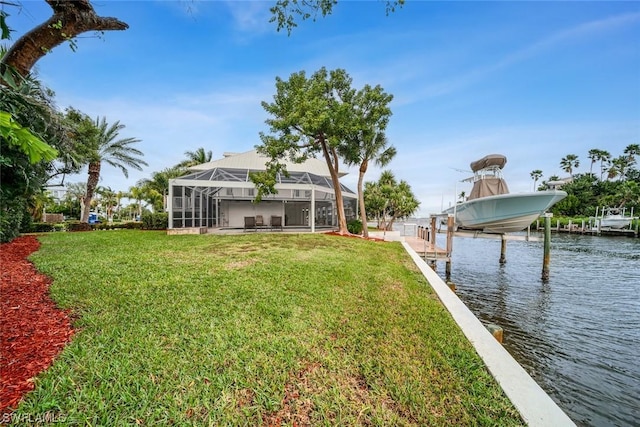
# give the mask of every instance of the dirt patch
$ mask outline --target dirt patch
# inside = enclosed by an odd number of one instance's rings
[[[39,273],[27,257],[41,246],[34,236],[22,236],[0,246],[0,329],[0,414],[10,413],[16,407],[23,396],[34,388],[34,377],[51,365],[54,359],[69,341],[74,333],[68,311],[60,310],[49,297],[49,288],[51,281],[48,277]]]
[[[309,363],[298,372],[290,375],[289,380],[285,386],[285,393],[282,402],[282,408],[275,413],[268,414],[263,417],[263,423],[267,426],[272,427],[284,425],[305,426],[312,426],[311,422],[310,415],[313,410],[313,402],[307,397],[303,397],[302,394],[307,394],[310,389],[309,376],[320,367],[320,363]]]

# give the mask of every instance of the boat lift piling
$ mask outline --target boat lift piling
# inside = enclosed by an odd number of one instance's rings
[[[545,221],[544,234],[544,253],[543,257],[542,278],[542,282],[548,282],[549,280],[550,249],[551,231],[551,217],[554,215],[551,213],[545,213],[544,216]]]
[[[454,215],[449,214],[447,218],[447,229],[446,250],[447,256],[445,266],[445,276],[447,281],[451,280],[450,279],[451,273],[451,262],[453,247],[453,234],[455,226],[454,225]],[[432,224],[434,222],[432,219]]]
[[[500,266],[506,264],[507,260],[506,259],[507,239],[505,234],[501,234],[501,252],[499,262]]]

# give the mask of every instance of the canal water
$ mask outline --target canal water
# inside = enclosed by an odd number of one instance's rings
[[[504,330],[504,346],[578,426],[640,426],[640,238],[588,236],[552,233],[550,279],[546,284],[541,281],[543,242],[508,241],[505,266],[499,264],[501,241],[492,239],[454,238],[451,279],[457,286],[457,294],[482,322],[499,324]],[[437,265],[438,275],[444,276],[444,263]]]

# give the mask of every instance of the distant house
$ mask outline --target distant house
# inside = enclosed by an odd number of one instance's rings
[[[47,187],[46,190],[49,195],[58,202],[61,202],[66,196],[67,190],[64,186],[60,185],[55,186]]]
[[[169,199],[168,204],[169,228],[209,227],[243,228],[245,216],[262,216],[268,225],[271,216],[281,216],[285,227],[308,227],[314,232],[316,227],[337,226],[335,196],[329,170],[324,160],[312,158],[300,164],[284,161],[290,176],[278,175],[276,184],[277,194],[265,196],[260,203],[254,203],[256,189],[249,177],[250,172],[264,171],[266,162],[270,159],[254,150],[242,153],[225,153],[221,159],[191,167],[188,174],[169,181]],[[356,218],[357,195],[353,191],[341,184],[347,221]]]
[[[547,186],[549,190],[559,190],[565,185],[569,183],[573,182],[573,177],[565,177],[567,178],[562,178],[557,180],[549,181],[546,182],[546,186]]]

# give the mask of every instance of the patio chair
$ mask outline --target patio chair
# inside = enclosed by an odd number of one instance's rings
[[[263,227],[265,226],[264,222],[263,217],[262,215],[256,215],[255,220],[255,224],[256,228]]]
[[[283,232],[282,217],[280,216],[271,216],[271,223],[270,221],[271,230],[274,230],[275,228],[279,228],[281,232],[282,230]]]
[[[253,229],[255,232],[256,230],[256,222],[254,217],[244,217],[244,231],[246,231],[249,229]]]

